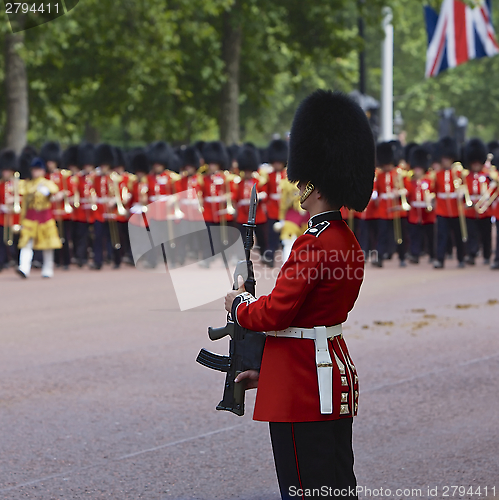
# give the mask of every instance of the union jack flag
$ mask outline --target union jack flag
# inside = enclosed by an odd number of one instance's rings
[[[436,76],[447,68],[452,68],[469,60],[484,57],[491,57],[499,53],[499,48],[491,18],[491,0],[476,0],[474,8],[458,0],[444,0],[441,7],[440,16],[434,9],[429,6],[424,7],[426,26],[428,37],[428,43],[426,65],[426,77]]]

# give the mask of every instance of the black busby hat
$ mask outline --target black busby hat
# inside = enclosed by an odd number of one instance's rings
[[[162,165],[167,169],[171,169],[173,160],[173,150],[166,142],[162,141],[158,141],[151,144],[148,149],[147,154],[149,160],[151,165],[158,164]]]
[[[190,166],[194,167],[197,170],[200,166],[200,155],[196,147],[192,146],[187,146],[183,152],[182,158],[183,162],[183,167]]]
[[[392,142],[382,142],[377,144],[376,149],[376,158],[378,166],[387,165],[395,165],[396,161],[394,149]]]
[[[405,162],[410,164],[411,153],[413,149],[419,146],[419,144],[415,142],[409,142],[404,148],[404,158]]]
[[[95,147],[95,165],[108,165],[113,169],[116,165],[116,157],[114,148],[110,145],[105,143],[101,143]]]
[[[244,145],[239,151],[237,156],[237,160],[238,166],[240,171],[257,171],[260,165],[259,157],[257,149],[248,145]]]
[[[18,160],[15,151],[11,149],[5,149],[0,152],[0,171],[6,170],[10,170],[15,171],[18,169]]]
[[[171,157],[170,162],[169,169],[175,173],[179,173],[182,165],[182,159],[180,155],[176,153],[173,153]]]
[[[45,143],[42,147],[40,151],[40,157],[46,162],[51,161],[55,162],[59,165],[61,158],[61,149],[59,143],[54,141],[50,141]]]
[[[487,146],[488,152],[491,153],[497,152],[497,151],[499,148],[499,141],[497,140],[493,140],[489,142],[488,141]]]
[[[95,165],[94,149],[94,145],[90,143],[82,143],[78,145],[77,156],[77,165],[80,169],[87,165]]]
[[[277,162],[286,163],[288,156],[288,146],[287,142],[281,139],[275,139],[270,142],[267,149],[267,158],[269,163],[273,163]]]
[[[229,158],[229,160],[232,164],[232,161],[236,160],[237,162],[237,156],[240,148],[239,145],[235,144],[233,144],[227,147],[227,151]]]
[[[30,176],[30,168],[31,160],[38,154],[35,148],[27,144],[23,149],[19,157],[19,171],[21,179],[28,179]]]
[[[440,158],[449,158],[455,161],[459,158],[459,150],[458,145],[456,140],[448,136],[447,136],[440,139],[438,143],[438,150]]]
[[[31,160],[30,167],[31,168],[41,168],[45,170],[47,169],[45,161],[40,157],[35,157]]]
[[[375,145],[373,135],[367,117],[358,104],[343,93],[321,90],[317,90],[306,98],[299,106],[295,114],[290,134],[288,166],[288,178],[292,181],[311,181],[317,189],[323,193],[329,202],[358,211],[364,210],[368,203],[372,194],[375,168]]]
[[[113,147],[116,160],[116,166],[125,167],[126,169],[127,164],[125,155],[123,151],[120,147]]]
[[[63,152],[62,157],[62,163],[64,168],[68,168],[72,166],[78,166],[78,145],[71,145]]]
[[[430,153],[422,147],[418,146],[412,148],[409,159],[409,163],[413,169],[418,167],[422,168],[426,171],[428,171],[430,165],[431,157]]]
[[[478,138],[471,138],[465,146],[464,153],[465,161],[468,165],[474,162],[479,162],[483,164],[487,161],[487,148],[483,141]]]
[[[220,141],[212,141],[204,144],[202,151],[202,156],[206,164],[218,164],[221,169],[225,170],[229,168],[229,158],[224,144]]]
[[[150,168],[149,167],[149,161],[147,156],[145,152],[139,150],[132,155],[131,160],[131,169],[134,174],[143,173],[149,173]]]

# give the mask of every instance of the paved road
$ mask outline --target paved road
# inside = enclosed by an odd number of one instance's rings
[[[22,282],[11,270],[0,273],[0,423],[0,499],[126,499],[275,500],[279,498],[267,426],[251,420],[254,393],[247,398],[247,415],[242,418],[213,410],[221,395],[224,377],[193,362],[201,346],[225,353],[226,340],[211,345],[206,334],[206,325],[223,325],[222,299],[183,313],[179,310],[172,283],[167,275],[141,272],[131,268],[114,271],[107,268],[99,272],[84,270],[59,271],[53,280],[42,280],[36,270],[30,279]],[[384,269],[369,269],[358,302],[345,327],[345,335],[360,374],[361,392],[359,414],[353,427],[358,485],[373,490],[362,492],[360,498],[443,498],[445,485],[482,487],[499,497],[499,404],[496,391],[499,374],[499,274],[481,266],[458,271],[452,261],[442,272],[431,269],[426,263],[400,270],[396,262],[388,262]],[[190,280],[199,287],[206,286],[208,270],[192,270]],[[272,288],[272,277],[260,277],[257,291],[264,294]],[[395,495],[397,488],[422,490]],[[379,488],[392,489],[392,496],[381,495]],[[447,498],[480,498],[457,493]],[[428,487],[438,487],[437,496],[429,496]]]

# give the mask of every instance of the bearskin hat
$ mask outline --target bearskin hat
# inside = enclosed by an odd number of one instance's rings
[[[248,146],[250,145],[246,145],[240,148],[237,156],[237,160],[238,166],[240,171],[257,171],[260,165],[258,150],[254,147]]]
[[[237,157],[240,147],[236,144],[235,143],[227,147],[227,151],[229,158],[229,160],[232,164],[232,161],[236,160],[237,162]]]
[[[78,164],[78,145],[71,145],[63,152],[62,157],[62,164],[65,169],[69,168],[72,166],[77,166]]]
[[[182,159],[180,155],[176,153],[173,153],[171,157],[169,168],[169,170],[170,170],[174,172],[179,173],[182,166]]]
[[[395,165],[396,161],[393,144],[390,142],[382,142],[377,144],[376,149],[376,155],[377,165],[381,166],[384,165]]]
[[[290,134],[288,165],[288,177],[291,182],[300,181],[311,181],[325,196],[330,203],[338,204],[357,211],[365,210],[372,194],[375,168],[375,145],[373,135],[367,117],[358,104],[343,93],[321,90],[317,90],[306,98],[299,106],[295,114]]]
[[[26,179],[30,178],[30,168],[31,160],[38,154],[35,148],[27,144],[23,149],[19,157],[19,171],[21,179]]]
[[[487,148],[483,141],[478,138],[472,138],[466,143],[464,150],[464,156],[465,162],[469,165],[474,162],[478,162],[482,164],[486,163],[487,157]]]
[[[287,162],[288,154],[288,146],[287,142],[281,139],[275,139],[270,142],[267,149],[267,155],[268,163],[272,164],[276,162],[285,163]]]
[[[489,153],[493,153],[497,151],[499,148],[499,141],[497,140],[493,140],[487,143],[487,148]]]
[[[419,146],[415,146],[417,147],[412,148],[409,159],[409,163],[413,169],[418,167],[423,168],[427,172],[429,168],[431,159],[431,155],[427,150]]]
[[[81,143],[78,145],[77,158],[77,165],[80,169],[87,165],[95,165],[94,149],[94,145],[90,143]]]
[[[15,151],[11,149],[5,149],[0,152],[0,172],[4,170],[9,170],[16,171],[18,168],[18,160]]]
[[[200,155],[196,147],[192,146],[187,146],[183,152],[182,158],[183,162],[183,167],[190,166],[194,167],[197,170],[200,166]]]
[[[411,152],[414,148],[420,146],[415,142],[409,142],[404,148],[404,159],[406,163],[410,164]]]
[[[116,160],[116,166],[125,167],[126,169],[127,164],[125,155],[123,151],[120,147],[113,147]]]
[[[440,139],[438,143],[438,151],[440,159],[446,157],[444,158],[449,158],[455,161],[459,158],[459,150],[458,145],[456,140],[448,136],[447,136]]]
[[[404,160],[404,148],[399,140],[392,140],[388,142],[392,145],[392,148],[394,152],[394,165],[398,165],[403,158]]]
[[[148,174],[150,170],[150,166],[149,162],[148,157],[145,152],[140,149],[136,151],[131,155],[131,161],[130,163],[133,174],[144,173]]]
[[[116,157],[114,149],[111,145],[104,143],[96,145],[94,155],[95,160],[95,164],[99,166],[102,165],[108,165],[113,169],[116,165]]]
[[[224,145],[221,141],[212,141],[204,144],[201,154],[206,164],[218,164],[222,170],[226,170],[230,167],[228,154]]]
[[[158,141],[151,144],[148,149],[147,154],[149,160],[151,165],[158,164],[163,165],[167,170],[172,168],[171,164],[173,160],[173,150],[166,142],[162,141]]]
[[[61,149],[59,143],[54,141],[49,141],[44,144],[41,148],[39,156],[46,162],[51,161],[59,164],[61,160]]]

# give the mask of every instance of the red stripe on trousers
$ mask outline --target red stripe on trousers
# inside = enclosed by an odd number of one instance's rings
[[[304,495],[299,468],[298,461],[296,446],[294,431],[294,425],[293,423],[291,424],[292,434],[293,443],[295,458],[297,471],[299,482],[300,489],[301,489],[303,493],[301,498],[304,500]]]

